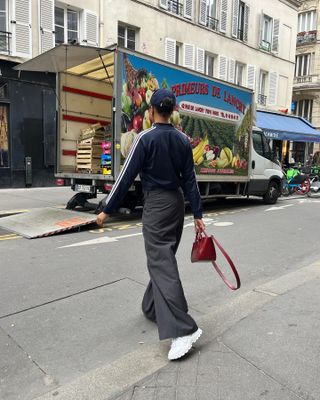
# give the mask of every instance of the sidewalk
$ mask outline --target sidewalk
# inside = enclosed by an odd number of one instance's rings
[[[188,400],[255,400],[259,399],[278,400],[292,400],[296,399],[315,400],[320,399],[320,334],[319,294],[320,274],[320,262],[288,274],[245,294],[232,304],[203,317],[198,321],[204,332],[189,356],[179,361],[169,363],[165,358],[169,343],[164,342],[149,351],[149,358],[138,358],[138,354],[116,365],[114,369],[100,369],[44,396],[39,397],[39,400],[57,399],[62,400]],[[140,374],[136,372],[142,368],[146,377],[133,384],[132,379]],[[167,364],[155,371],[155,365]],[[146,349],[140,353],[146,355]],[[148,374],[148,362],[151,369]]]
[[[211,342],[205,343],[200,340],[192,354],[183,361],[171,363],[145,380],[130,388],[127,392],[116,398],[118,400],[167,400],[173,399],[182,400],[252,400],[262,399],[283,400],[304,399],[313,400],[320,399],[320,345],[319,286],[320,280],[318,276],[315,280],[277,297],[258,311],[244,319]],[[209,335],[204,326],[204,336]]]

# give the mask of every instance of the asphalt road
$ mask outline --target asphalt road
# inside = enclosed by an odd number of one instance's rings
[[[7,400],[18,399],[28,400],[57,386],[64,384],[97,367],[111,363],[145,345],[157,343],[158,337],[155,325],[145,320],[140,312],[140,303],[148,280],[141,227],[141,215],[139,211],[133,215],[113,217],[102,229],[91,227],[46,238],[29,240],[6,231],[0,231],[0,355],[0,384],[0,397]],[[257,199],[230,200],[222,202],[213,202],[205,205],[205,218],[208,233],[214,234],[230,254],[239,270],[242,282],[242,289],[235,293],[228,290],[210,265],[190,263],[190,253],[194,235],[191,216],[187,213],[183,238],[177,256],[183,283],[191,314],[197,319],[235,299],[258,286],[317,261],[319,256],[320,199],[289,199],[279,201],[275,206],[267,206]],[[45,205],[62,205],[69,195],[67,191],[58,192],[39,190],[35,195],[30,192],[0,191],[0,209],[4,214],[14,210],[28,210]]]

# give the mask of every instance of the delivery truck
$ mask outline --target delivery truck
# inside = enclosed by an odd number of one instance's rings
[[[80,205],[90,207],[90,200],[100,193],[108,194],[115,183],[134,140],[143,130],[152,127],[149,115],[150,98],[157,88],[169,88],[176,94],[177,105],[171,118],[172,124],[189,137],[193,152],[194,163],[201,196],[205,199],[217,197],[224,198],[231,196],[261,196],[266,203],[271,204],[276,202],[281,192],[282,171],[274,156],[262,131],[254,126],[255,114],[254,95],[251,90],[136,52],[114,46],[106,48],[72,45],[60,45],[16,67],[19,71],[29,70],[56,73],[57,147],[56,178],[69,184],[76,193],[66,205],[70,210]],[[137,177],[120,207],[131,210],[142,203],[142,190],[140,181]]]

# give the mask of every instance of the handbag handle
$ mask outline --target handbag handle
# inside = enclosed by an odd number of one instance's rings
[[[214,267],[227,286],[232,290],[236,290],[240,288],[241,284],[239,275],[237,270],[233,262],[228,254],[221,245],[215,238],[216,237],[212,236],[214,242],[220,250],[228,262],[232,270],[236,280],[236,286],[229,282],[227,278],[220,268],[216,262],[217,261],[212,261],[212,263]],[[207,236],[205,232],[203,233]]]

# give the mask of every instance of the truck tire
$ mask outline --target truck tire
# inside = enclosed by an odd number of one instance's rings
[[[276,181],[271,181],[269,183],[267,192],[264,194],[263,199],[266,204],[274,204],[276,203],[278,198],[280,195],[280,191],[279,186]]]
[[[83,193],[79,192],[81,193],[76,193],[68,202],[66,206],[66,209],[71,210],[73,210],[78,206],[85,208],[85,207],[87,200],[91,198],[92,196],[89,194]]]

